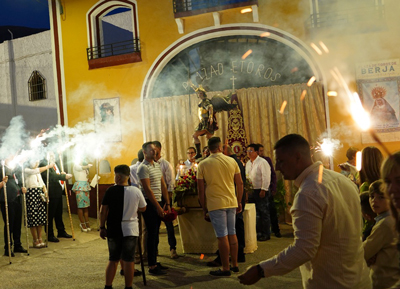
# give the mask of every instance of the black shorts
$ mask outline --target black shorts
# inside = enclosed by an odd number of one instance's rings
[[[134,262],[136,244],[138,237],[136,236],[126,236],[128,237],[114,238],[107,238],[109,251],[109,261],[118,261],[121,259],[126,262]]]

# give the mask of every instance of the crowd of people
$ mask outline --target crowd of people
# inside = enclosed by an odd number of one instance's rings
[[[199,155],[197,147],[187,148],[187,160],[179,163],[176,169],[162,157],[162,144],[158,141],[145,142],[138,154],[138,162],[130,166],[120,164],[114,168],[114,185],[108,188],[101,203],[100,214],[100,237],[107,240],[109,251],[109,262],[106,269],[106,288],[111,288],[120,262],[126,288],[132,288],[133,277],[142,274],[133,265],[147,259],[149,274],[157,276],[166,274],[168,268],[157,261],[160,225],[163,221],[166,227],[171,258],[178,258],[174,226],[173,193],[176,181],[192,168],[197,172],[197,187],[200,206],[203,210],[204,220],[210,222],[215,232],[218,245],[217,257],[204,265],[220,268],[209,272],[211,276],[224,277],[239,272],[238,263],[246,262],[243,211],[247,203],[255,203],[257,240],[263,242],[270,240],[272,232],[277,238],[281,236],[274,199],[276,191],[276,171],[280,172],[285,180],[292,181],[297,189],[291,209],[294,237],[293,243],[275,256],[250,267],[238,277],[242,284],[251,285],[266,277],[286,274],[299,266],[304,288],[400,288],[400,261],[398,237],[400,233],[400,151],[384,158],[378,148],[370,146],[361,150],[362,166],[360,171],[356,170],[355,156],[359,149],[351,147],[347,153],[347,162],[339,165],[343,172],[338,173],[324,167],[322,163],[313,161],[309,143],[301,135],[291,134],[279,140],[274,147],[275,166],[269,157],[264,156],[264,147],[259,144],[249,144],[246,149],[248,159],[245,163],[236,156],[230,146],[222,143],[219,137],[210,137],[206,146]],[[6,257],[28,252],[21,244],[22,206],[26,197],[27,226],[31,231],[34,249],[46,246],[42,231],[46,229],[48,242],[59,242],[59,238],[72,238],[66,231],[62,218],[62,196],[65,191],[65,182],[73,176],[61,171],[54,153],[47,160],[29,160],[22,168],[10,166],[12,157],[6,160],[0,183],[0,204],[4,223],[8,220],[8,228],[4,228],[4,250]],[[81,232],[90,232],[90,225],[88,215],[90,185],[88,177],[91,164],[81,162],[73,167],[75,181],[72,190],[76,195]],[[254,189],[246,194],[244,185],[249,179]],[[144,258],[138,258],[138,243],[140,242]],[[5,186],[7,190],[7,209],[4,197]],[[54,233],[53,221],[57,227],[57,238]]]
[[[43,227],[47,235],[46,242],[59,242],[59,238],[72,238],[72,236],[66,232],[62,217],[63,209],[62,197],[65,187],[64,181],[72,178],[72,175],[61,171],[55,160],[54,154],[50,154],[49,159],[43,160],[29,159],[20,166],[16,165],[12,162],[15,156],[9,156],[4,162],[1,174],[2,183],[0,193],[0,200],[1,210],[4,222],[4,255],[14,257],[16,253],[28,253],[27,249],[22,246],[21,239],[21,233],[23,206],[26,208],[26,219],[23,223],[30,229],[33,241],[32,248],[42,248],[47,246],[43,237]],[[57,232],[57,237],[55,237],[53,226],[55,221]]]

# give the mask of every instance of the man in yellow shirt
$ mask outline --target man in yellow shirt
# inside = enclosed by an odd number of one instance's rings
[[[239,272],[237,259],[238,245],[235,228],[235,223],[236,213],[241,212],[242,208],[241,202],[243,189],[243,183],[241,177],[240,170],[235,160],[222,154],[222,144],[219,137],[213,137],[208,140],[208,145],[211,155],[206,159],[199,163],[197,174],[199,199],[204,213],[204,217],[207,221],[210,219],[216,234],[218,241],[218,248],[221,256],[222,270],[210,271],[210,274],[214,276],[231,276],[231,271]],[[231,254],[232,267],[230,269],[229,258],[229,251]],[[235,193],[235,184],[237,191],[237,196]],[[207,189],[205,189],[205,183],[207,183]]]

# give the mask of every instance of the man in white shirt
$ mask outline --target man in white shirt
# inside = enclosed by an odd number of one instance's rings
[[[161,157],[161,151],[162,147],[160,141],[153,141],[155,148],[155,161],[160,165],[164,180],[167,186],[168,191],[170,200],[172,200],[172,193],[174,189],[174,176],[173,178],[174,173],[172,165],[166,160]],[[170,248],[170,255],[172,259],[176,259],[179,257],[176,252],[176,246],[177,242],[175,236],[174,227],[172,222],[164,222],[167,230],[168,241]],[[162,201],[165,203],[165,200]]]
[[[258,155],[259,146],[256,144],[250,144],[247,148],[247,154],[250,159],[246,164],[246,174],[251,180],[253,187],[253,192],[248,197],[248,203],[255,203],[256,209],[256,219],[257,241],[265,241],[270,240],[270,224],[269,201],[270,191],[269,191],[271,176],[271,169],[267,161]]]
[[[184,165],[178,165],[177,168],[178,171],[176,176],[176,180],[178,180],[180,176],[182,176],[186,174],[188,170],[192,168],[196,163],[196,148],[192,147],[189,147],[186,153],[188,158],[184,163]]]
[[[361,239],[362,221],[360,211],[360,203],[357,187],[346,177],[333,171],[325,169],[321,162],[312,163],[309,143],[302,136],[295,134],[290,134],[279,140],[275,145],[276,170],[281,172],[286,180],[294,180],[295,186],[299,188],[295,196],[291,210],[295,241],[288,247],[275,256],[252,267],[239,277],[241,283],[248,285],[258,282],[260,278],[286,274],[300,266],[303,283],[303,287],[308,289],[331,288],[368,289],[372,288],[368,268],[364,259],[364,253]]]
[[[135,186],[141,189],[141,183],[137,175],[137,171],[142,162],[143,162],[144,158],[143,150],[141,148],[138,152],[137,157],[138,155],[138,160],[135,164],[130,166],[130,181],[132,186]]]

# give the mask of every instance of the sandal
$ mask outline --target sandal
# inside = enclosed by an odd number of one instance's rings
[[[47,246],[46,245],[41,238],[37,240],[40,242],[40,246],[43,247]]]
[[[89,233],[91,231],[90,224],[89,222],[85,222],[87,230]]]
[[[85,223],[80,223],[80,227],[82,232],[87,232],[88,231],[86,227]]]
[[[42,248],[41,243],[40,244],[39,239],[37,239],[33,241],[33,248]]]

